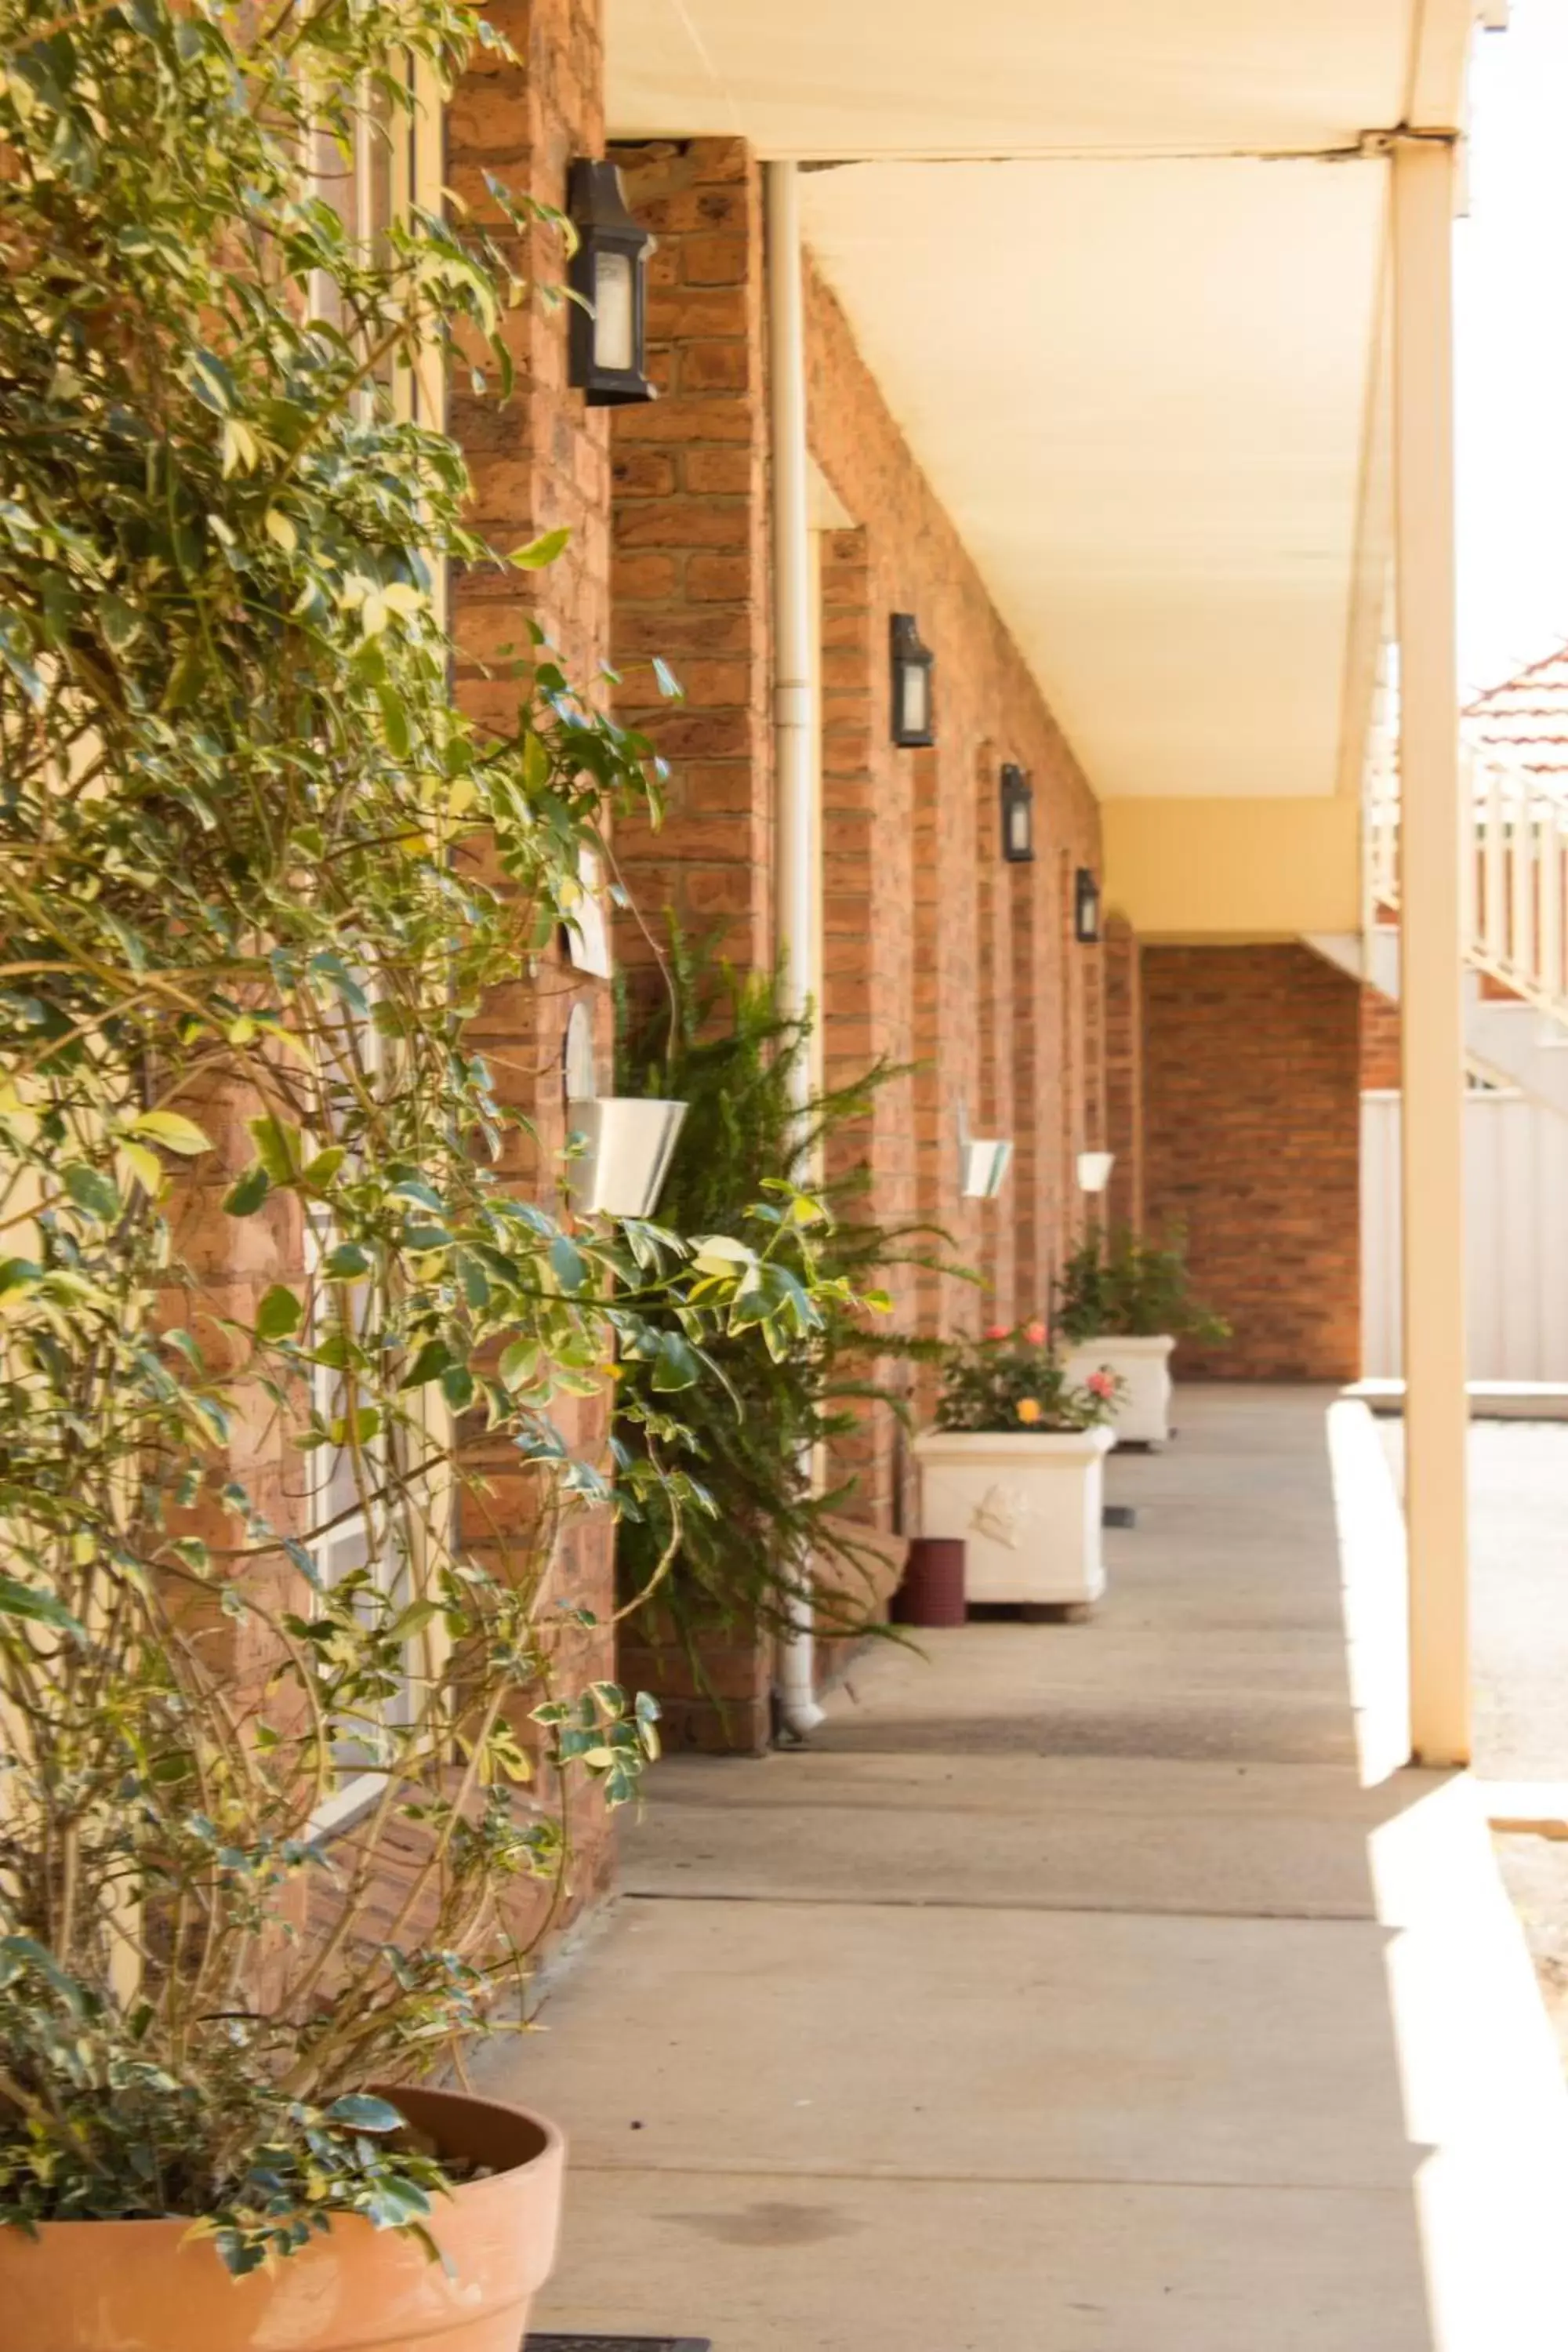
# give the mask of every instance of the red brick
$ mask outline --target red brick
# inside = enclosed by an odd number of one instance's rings
[[[682,394],[747,390],[752,380],[752,357],[744,341],[705,340],[683,344],[679,349],[678,381]]]
[[[1401,1058],[1401,1025],[1398,1005],[1373,988],[1367,987],[1363,991],[1362,1012],[1361,1083],[1363,1089],[1399,1090],[1402,1085]]]
[[[683,488],[690,494],[705,496],[750,496],[758,487],[756,459],[752,450],[733,446],[717,448],[693,447],[685,452],[681,467]]]
[[[732,558],[694,554],[688,563],[685,575],[687,596],[694,602],[733,602],[745,600],[756,585],[755,562],[752,556]]]
[[[746,289],[738,286],[702,290],[687,287],[650,289],[647,310],[648,335],[673,341],[704,339],[743,339],[748,330],[750,309]]]
[[[630,406],[615,413],[613,429],[617,446],[631,441],[685,443],[694,440],[754,442],[757,427],[755,417],[743,407],[710,398],[684,398],[678,394],[647,404]],[[656,354],[661,365],[667,364],[668,354]]]
[[[654,449],[637,447],[618,453],[611,467],[615,496],[668,498],[677,489],[675,459],[671,455]]]
[[[745,547],[752,527],[751,515],[741,501],[716,503],[682,499],[639,500],[616,509],[613,531],[617,547],[631,549],[661,548],[672,550],[731,550]]]
[[[685,283],[694,286],[729,287],[742,284],[752,265],[748,238],[742,233],[693,234],[684,238],[681,249],[681,274]]]
[[[675,595],[679,576],[677,559],[672,554],[653,552],[622,553],[616,558],[616,577],[617,601],[663,603]]]
[[[1183,1346],[1181,1366],[1201,1376],[1340,1381],[1357,1377],[1360,1353],[1359,1182],[1361,1006],[1359,987],[1304,946],[1145,947],[1142,957],[1146,1087],[1145,1159],[1149,1223],[1156,1229],[1172,1218],[1186,1223],[1195,1289],[1236,1327],[1232,1341],[1211,1347]]]

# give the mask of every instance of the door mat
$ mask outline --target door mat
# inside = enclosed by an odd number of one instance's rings
[[[528,2336],[522,2352],[713,2352],[709,2339],[587,2335],[536,2334]]]

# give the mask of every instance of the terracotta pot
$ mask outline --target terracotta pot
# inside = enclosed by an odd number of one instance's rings
[[[891,1614],[894,1623],[925,1629],[963,1627],[966,1622],[965,1577],[965,1542],[961,1538],[927,1537],[910,1540],[905,1576],[893,1601]]]
[[[188,2220],[47,2222],[37,2239],[0,2227],[0,2347],[6,2352],[519,2352],[531,2301],[552,2265],[558,2229],[565,2143],[553,2126],[517,2108],[449,2093],[400,2087],[386,2094],[441,2149],[495,2168],[491,2176],[459,2186],[436,2207],[430,2228],[447,2262],[433,2263],[418,2242],[349,2215],[277,2266],[234,2280],[209,2242],[190,2242]]]

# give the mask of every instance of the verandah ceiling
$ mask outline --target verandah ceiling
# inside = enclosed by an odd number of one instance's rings
[[[1344,751],[1361,692],[1357,589],[1385,518],[1364,499],[1385,294],[1387,163],[1344,152],[1404,121],[1447,128],[1459,121],[1469,0],[607,0],[609,120],[616,135],[742,133],[763,153],[822,163],[803,183],[806,234],[914,450],[947,506],[1102,797],[1329,795],[1354,771]]]

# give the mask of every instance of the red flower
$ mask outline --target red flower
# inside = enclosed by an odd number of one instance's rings
[[[1037,1318],[1028,1323],[1025,1328],[1025,1338],[1033,1346],[1039,1347],[1045,1345],[1048,1336],[1047,1324],[1041,1319]]]
[[[988,1341],[997,1341],[1005,1339],[1010,1336],[1008,1327],[999,1324],[994,1324],[987,1328],[984,1336]]]
[[[1090,1392],[1102,1401],[1109,1401],[1115,1395],[1118,1385],[1117,1377],[1109,1370],[1103,1370],[1089,1373],[1085,1384]]]

